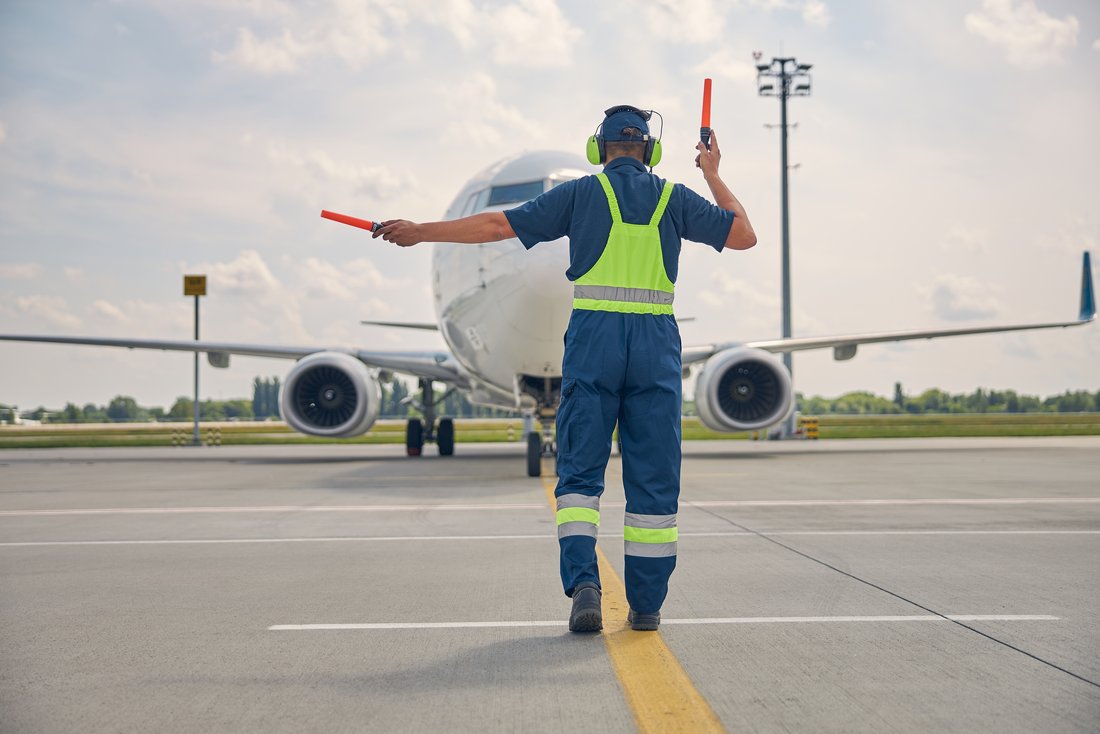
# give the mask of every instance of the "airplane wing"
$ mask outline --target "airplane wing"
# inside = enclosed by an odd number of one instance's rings
[[[775,353],[781,353],[815,349],[832,348],[836,360],[847,360],[855,356],[858,346],[864,344],[989,333],[1069,327],[1087,324],[1096,318],[1096,305],[1091,268],[1090,253],[1084,252],[1079,314],[1076,319],[1068,321],[946,329],[881,332],[813,337],[799,337],[693,346],[683,348],[682,359],[684,364],[702,361],[719,351],[736,346],[752,347]]]
[[[461,385],[467,382],[451,354],[444,351],[413,351],[397,352],[358,350],[343,348],[303,347],[186,340],[128,339],[112,338],[0,334],[0,341],[34,342],[193,352],[206,352],[212,366],[227,367],[229,355],[236,355],[291,359],[296,360],[317,352],[340,352],[357,358],[369,366]]]
[[[413,322],[397,322],[369,320],[361,320],[360,324],[367,325],[388,327],[432,331],[439,331],[439,327],[436,323]]]

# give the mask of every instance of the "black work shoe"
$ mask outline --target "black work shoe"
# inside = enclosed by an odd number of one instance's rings
[[[569,619],[569,630],[573,632],[596,632],[602,629],[602,619],[601,590],[593,583],[582,583],[574,589],[572,607]]]
[[[628,611],[627,622],[631,624],[632,629],[638,631],[654,631],[658,629],[660,622],[660,613],[643,614],[637,613],[632,609]]]

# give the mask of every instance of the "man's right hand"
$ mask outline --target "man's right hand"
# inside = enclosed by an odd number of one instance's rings
[[[416,223],[406,220],[388,220],[382,223],[383,226],[372,234],[372,238],[380,237],[401,247],[406,247],[414,245],[424,240],[420,232],[421,226]]]
[[[697,144],[696,148],[699,152],[695,160],[696,166],[702,169],[704,177],[717,174],[721,157],[721,153],[718,144],[716,135],[712,129],[710,140],[711,146],[709,151],[702,141]]]

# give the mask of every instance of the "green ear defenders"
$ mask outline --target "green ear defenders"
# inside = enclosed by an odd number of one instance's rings
[[[606,163],[606,141],[602,134],[602,122],[594,134],[588,138],[586,148],[586,158],[593,165],[601,165]],[[646,147],[643,156],[643,163],[651,168],[655,166],[662,160],[662,147],[660,137],[654,138],[648,134],[642,137]],[[663,133],[663,116],[652,110],[646,111],[630,106],[625,105],[605,110],[605,117],[615,112],[624,110],[635,112],[648,122],[652,114],[657,114],[661,119],[661,125]]]

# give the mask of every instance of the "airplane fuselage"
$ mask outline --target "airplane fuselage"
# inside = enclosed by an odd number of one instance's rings
[[[550,404],[556,385],[560,383],[564,336],[571,310],[572,287],[565,275],[569,262],[567,238],[541,244],[528,250],[515,238],[494,243],[475,245],[436,243],[432,263],[433,299],[441,334],[472,385],[471,401],[511,408],[535,408],[541,400]],[[445,215],[450,219],[486,211],[500,211],[514,207],[557,184],[589,173],[581,158],[562,153],[540,152],[526,154],[489,168],[467,183]]]

